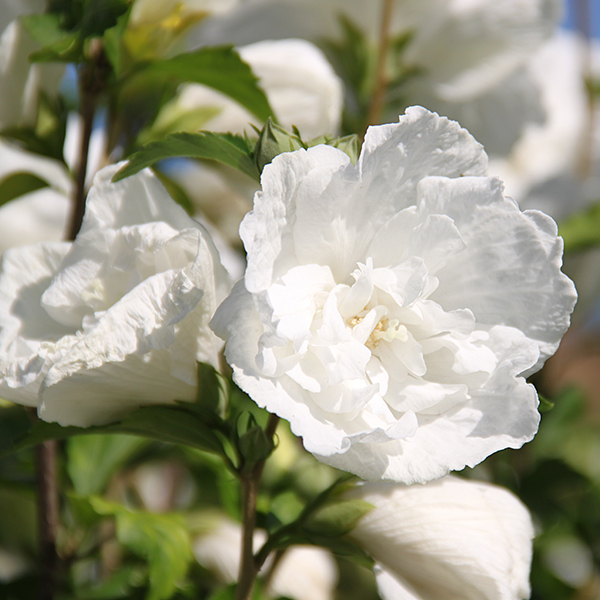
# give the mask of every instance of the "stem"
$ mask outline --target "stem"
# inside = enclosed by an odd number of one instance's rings
[[[279,549],[275,554],[272,562],[265,576],[262,580],[263,588],[264,590],[268,590],[277,567],[278,567],[285,553],[286,549]]]
[[[259,569],[254,558],[253,547],[253,539],[256,522],[256,505],[260,481],[265,463],[265,459],[254,464],[248,473],[241,472],[242,500],[242,511],[243,531],[240,566],[235,600],[247,600],[251,597],[254,585]],[[271,414],[265,430],[268,440],[273,438],[279,419],[276,415]]]
[[[90,63],[82,66],[80,77],[80,112],[83,123],[83,129],[81,139],[78,165],[76,169],[76,186],[73,209],[68,237],[69,240],[74,240],[81,226],[85,210],[86,186],[86,177],[89,153],[89,146],[98,99],[104,88],[107,68],[107,62],[101,42],[93,39],[90,49]]]
[[[56,441],[46,441],[36,447],[36,466],[38,493],[38,524],[41,566],[39,596],[39,600],[53,600],[56,580],[56,570],[58,559],[56,548],[56,536],[58,520],[58,496],[56,478],[56,453],[57,445]]]
[[[379,123],[384,103],[388,82],[386,71],[387,58],[390,44],[390,31],[394,0],[382,0],[383,3],[381,20],[378,53],[375,77],[375,89],[372,98],[367,120],[367,124],[371,125]]]

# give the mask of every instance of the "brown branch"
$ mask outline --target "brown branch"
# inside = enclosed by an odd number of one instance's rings
[[[380,31],[378,52],[375,79],[375,89],[372,98],[367,120],[368,125],[378,124],[381,118],[381,114],[384,106],[385,96],[388,84],[388,77],[386,72],[388,51],[389,53],[391,20],[393,11],[394,0],[382,0],[383,4],[380,26]]]
[[[58,497],[56,479],[56,459],[57,441],[46,441],[36,447],[36,468],[38,492],[37,496],[38,504],[38,533],[39,537],[41,569],[40,577],[39,600],[53,600],[56,586],[56,573],[58,562],[58,557],[56,547],[56,537],[58,522]]]

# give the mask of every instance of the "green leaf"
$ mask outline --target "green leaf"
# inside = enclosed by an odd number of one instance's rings
[[[55,44],[65,37],[66,33],[62,27],[60,15],[52,13],[45,13],[43,14],[33,14],[20,17],[20,21],[32,38],[42,46],[49,46]]]
[[[222,377],[213,366],[199,361],[197,371],[198,389],[196,401],[196,405],[202,406],[216,413],[223,407],[226,399],[225,383]]]
[[[14,199],[23,195],[43,188],[48,187],[48,183],[42,179],[31,173],[21,172],[17,172],[9,175],[0,181],[0,206]]]
[[[107,57],[112,66],[114,71],[117,76],[121,75],[123,67],[123,61],[121,40],[126,30],[130,14],[129,10],[119,16],[114,26],[106,29],[103,36],[104,44],[104,50]]]
[[[102,434],[74,437],[69,440],[67,446],[67,453],[68,457],[67,470],[73,484],[75,492],[82,495],[97,494],[103,492],[113,474],[129,460],[146,443],[143,439],[135,436]]]
[[[24,437],[31,430],[33,423],[32,417],[28,415],[24,407],[13,405],[0,407],[0,457],[12,452],[19,439]]]
[[[119,170],[113,178],[115,182],[134,174],[146,167],[150,166],[163,159],[174,157],[183,157],[214,160],[235,167],[258,181],[261,177],[252,159],[252,149],[247,139],[241,136],[230,134],[221,134],[207,131],[196,133],[179,133],[173,134],[161,140],[149,143],[131,155],[126,165]]]
[[[246,464],[252,464],[258,462],[267,458],[272,451],[274,447],[273,441],[267,437],[263,429],[260,426],[256,425],[249,429],[239,437],[238,447],[241,455],[244,459]]]
[[[304,522],[303,526],[306,531],[313,533],[317,533],[321,536],[329,536],[334,537],[343,535],[349,533],[356,525],[360,519],[375,507],[371,504],[361,499],[355,499],[351,500],[346,500],[327,505],[319,509],[310,515]]]
[[[117,516],[117,537],[121,543],[129,548],[133,552],[145,558],[148,562],[149,579],[150,589],[146,600],[163,600],[171,597],[175,590],[178,581],[184,577],[193,557],[191,549],[191,544],[183,515],[171,515],[123,512]]]
[[[106,600],[129,599],[132,597],[132,589],[141,587],[145,579],[144,574],[139,566],[120,565],[118,570],[111,575],[108,579],[92,587],[78,587],[76,590],[76,596],[77,600]]]
[[[152,62],[145,66],[144,72],[159,73],[170,77],[174,77],[182,81],[203,84],[219,91],[230,97],[246,108],[253,114],[263,121],[273,114],[265,93],[258,85],[258,80],[252,72],[250,67],[244,63],[232,46],[219,46],[202,48],[195,51],[179,55],[169,59]]]
[[[539,405],[538,409],[540,413],[543,413],[551,411],[554,407],[555,405],[556,404],[540,394],[539,397]]]
[[[600,200],[585,210],[574,215],[559,225],[559,235],[563,237],[565,247],[565,251],[579,251],[596,246],[600,244]]]
[[[106,30],[115,26],[119,17],[129,10],[129,0],[91,0],[85,3],[85,8],[78,30],[80,36],[84,38],[101,36]]]
[[[301,140],[299,136],[291,133],[276,124],[269,118],[266,122],[260,134],[254,150],[254,155],[257,168],[261,174],[266,165],[272,162],[273,159],[280,154],[286,152],[294,151],[302,148],[306,148],[306,144]]]
[[[142,407],[131,412],[119,422],[107,425],[84,428],[72,426],[63,427],[56,423],[38,421],[28,428],[25,434],[17,438],[11,436],[8,442],[0,445],[3,451],[0,455],[20,450],[51,439],[66,439],[73,436],[103,433],[119,433],[132,434],[159,441],[184,445],[225,456],[223,445],[213,430],[220,422],[219,416],[198,409],[191,403],[182,402],[176,405],[152,406]],[[20,421],[19,433],[23,434],[23,425]]]
[[[93,496],[82,499],[98,516],[113,516],[116,520],[116,532],[118,541],[128,548],[135,554],[145,559],[148,565],[149,589],[147,600],[161,600],[169,598],[175,592],[178,581],[184,577],[193,558],[190,540],[185,520],[181,514],[158,514],[131,511],[118,504],[110,502],[102,498]]]
[[[211,427],[204,422],[191,410],[181,409],[182,403],[176,407],[162,406],[141,408],[127,415],[120,423],[105,428],[109,431],[113,430],[125,433],[132,433],[161,441],[190,446],[202,450],[219,454],[223,454],[223,446]]]

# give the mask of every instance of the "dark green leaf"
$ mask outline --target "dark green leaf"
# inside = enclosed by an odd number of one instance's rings
[[[600,244],[600,202],[597,202],[585,210],[572,216],[559,225],[559,235],[563,237],[566,251],[577,251],[582,250],[596,246]]]
[[[75,492],[82,495],[97,494],[103,492],[113,474],[129,460],[145,443],[143,439],[135,436],[102,434],[98,435],[79,436],[69,439],[67,446],[67,453],[68,457],[67,470],[73,484]]]
[[[230,46],[219,46],[202,48],[198,50],[176,56],[170,59],[156,61],[147,65],[143,71],[161,73],[167,76],[176,78],[183,82],[190,82],[203,84],[219,91],[235,100],[263,121],[273,114],[265,93],[258,85],[258,81],[247,64],[243,62],[238,53]]]
[[[13,437],[5,444],[0,444],[4,455],[52,439],[64,439],[74,436],[101,433],[122,433],[136,435],[159,441],[180,444],[206,451],[224,455],[223,445],[213,430],[218,417],[207,412],[207,420],[203,418],[204,414],[189,403],[183,403],[175,405],[141,407],[131,412],[119,422],[113,424],[85,428],[72,426],[64,427],[57,424],[38,421],[31,426],[23,436]],[[19,423],[19,433],[23,434],[23,424]],[[208,423],[208,417],[212,417],[212,422]]]
[[[212,429],[192,412],[181,408],[177,407],[161,406],[140,408],[126,416],[120,423],[105,428],[109,431],[115,431],[140,435],[161,441],[185,445],[206,451],[222,454],[223,450],[222,444]]]
[[[48,186],[47,182],[36,176],[31,173],[19,172],[10,175],[0,181],[0,206],[13,199],[23,195]]]
[[[125,32],[129,20],[130,12],[129,10],[118,17],[116,24],[105,31],[103,36],[105,53],[108,59],[111,64],[116,75],[120,76],[123,68],[121,39]]]
[[[179,133],[173,134],[161,140],[149,143],[129,157],[129,162],[117,172],[112,181],[118,181],[136,173],[146,167],[150,166],[163,159],[174,157],[182,157],[206,159],[214,160],[235,167],[258,181],[260,177],[259,173],[251,157],[252,151],[247,140],[242,136],[209,132],[201,132],[197,133]]]
[[[224,380],[212,365],[204,363],[198,363],[197,375],[198,383],[198,388],[196,404],[217,413],[224,404],[225,400]]]
[[[244,459],[246,464],[250,464],[258,462],[267,458],[272,451],[274,447],[273,441],[267,437],[263,429],[260,426],[256,425],[249,429],[239,437],[238,447],[241,455]]]
[[[100,36],[108,29],[115,26],[119,17],[129,10],[129,0],[93,0],[86,3],[84,12],[78,29],[80,36],[84,38]]]
[[[8,406],[0,408],[0,456],[5,455],[12,452],[18,440],[26,435],[31,430],[33,423],[32,418],[22,406]]]

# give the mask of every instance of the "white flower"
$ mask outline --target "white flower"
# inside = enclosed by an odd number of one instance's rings
[[[343,100],[342,84],[323,54],[317,47],[307,41],[288,39],[276,41],[266,41],[239,48],[238,52],[241,57],[252,69],[267,96],[279,123],[290,130],[293,124],[298,127],[304,138],[309,139],[322,135],[336,133],[340,124]],[[250,123],[260,125],[259,121],[240,105],[223,94],[206,86],[195,84],[188,84],[183,87],[175,99],[164,108],[156,123],[158,129],[175,125],[196,114],[199,120],[195,123],[190,119],[190,125],[194,124],[194,128],[237,133],[250,129]]]
[[[394,3],[391,26],[392,36],[412,32],[404,57],[408,63],[423,69],[422,77],[434,95],[444,100],[461,101],[476,96],[489,89],[525,62],[529,55],[550,35],[560,18],[562,4],[559,0],[424,0],[405,0]],[[243,4],[230,14],[207,19],[198,30],[197,40],[209,44],[228,42],[240,45],[267,39],[296,37],[318,42],[339,32],[339,17],[342,13],[374,40],[380,34],[381,2],[367,2],[363,0],[260,0]]]
[[[263,172],[262,191],[256,194],[254,208],[240,226],[249,261],[244,281],[239,282],[217,312],[211,327],[227,341],[226,358],[233,368],[235,381],[262,407],[290,421],[293,431],[319,460],[369,479],[386,478],[408,483],[429,481],[466,465],[473,466],[498,449],[519,447],[534,436],[539,422],[536,390],[520,375],[536,371],[557,348],[577,296],[571,281],[561,273],[562,240],[556,236],[556,223],[538,211],[521,213],[514,201],[503,197],[500,180],[484,177],[487,159],[480,145],[456,123],[414,106],[395,124],[369,128],[357,166],[340,150],[323,146],[280,155]]]
[[[41,418],[67,425],[87,426],[116,420],[136,406],[195,398],[197,359],[217,366],[220,343],[207,326],[215,309],[229,289],[228,280],[208,233],[172,201],[155,177],[146,171],[117,184],[109,183],[118,166],[99,171],[88,197],[86,213],[81,231],[74,242],[48,243],[10,249],[5,253],[0,281],[0,396],[18,403],[37,407]]]
[[[338,577],[335,561],[330,553],[324,549],[311,546],[294,546],[285,552],[275,571],[267,593],[269,597],[288,597],[294,600],[332,600]],[[198,538],[194,544],[194,554],[199,563],[216,574],[223,583],[234,583],[238,577],[242,532],[239,524],[224,518],[219,520],[217,527],[207,535]],[[256,552],[266,540],[266,531],[257,528],[254,533],[253,544]],[[272,561],[268,560],[262,568],[263,572],[267,572]]]
[[[350,536],[370,553],[376,561],[375,573],[380,594],[384,600],[446,600],[456,598],[463,600],[522,600],[530,596],[529,575],[532,553],[533,526],[527,509],[513,493],[494,485],[451,477],[447,477],[423,486],[405,486],[386,482],[368,483],[357,487],[346,497],[362,499],[375,507],[360,520]]]

